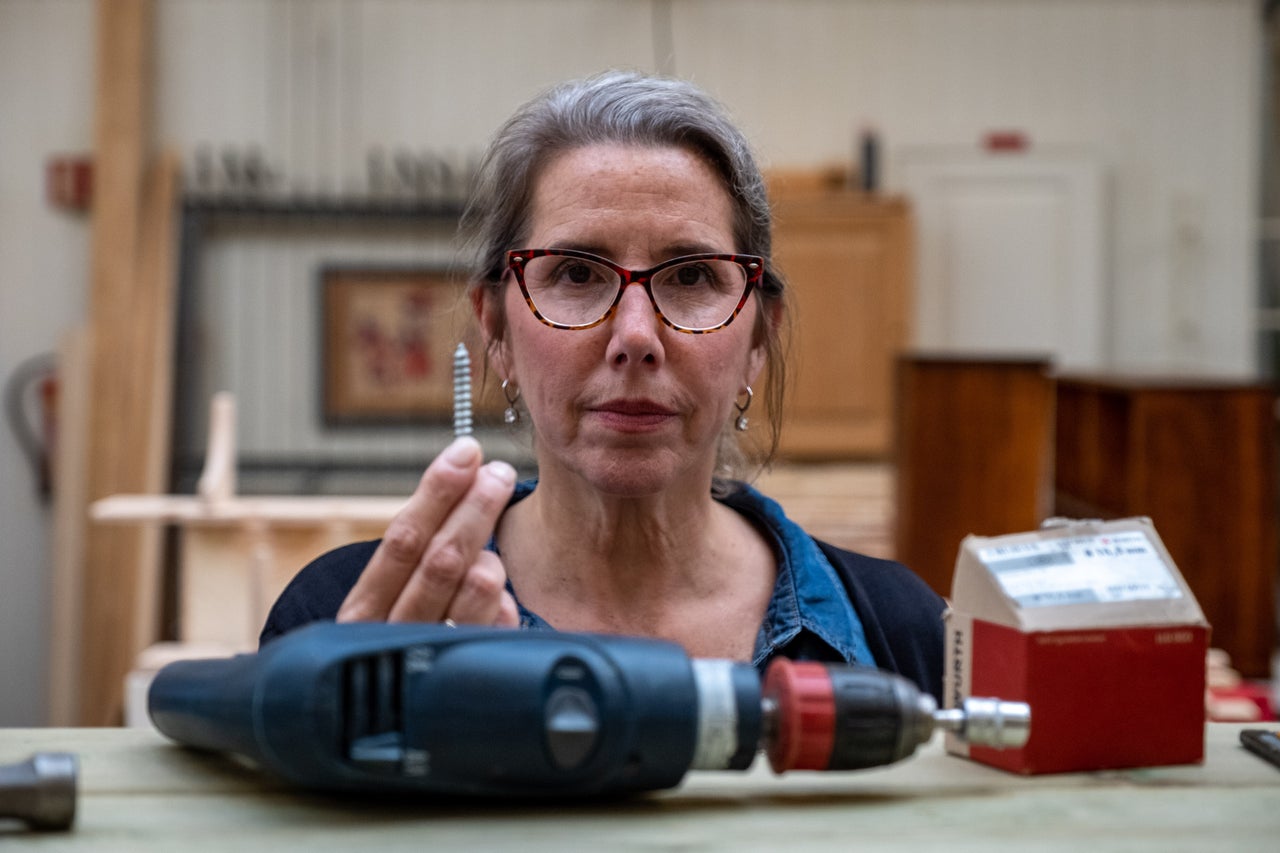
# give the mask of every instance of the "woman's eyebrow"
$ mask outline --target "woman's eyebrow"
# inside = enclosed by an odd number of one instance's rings
[[[611,259],[611,256],[603,246],[586,241],[579,241],[569,240],[567,241],[556,241],[545,247],[547,248],[561,250],[569,250],[589,253],[602,257]]]
[[[656,265],[671,259],[689,255],[736,253],[732,247],[727,248],[699,241],[668,243],[656,255],[652,265]],[[543,248],[562,250],[570,250],[590,253],[609,260],[618,263],[611,251],[603,245],[586,240],[570,240],[556,240]]]
[[[670,244],[665,248],[664,257],[673,258],[686,255],[705,254],[716,254],[733,253],[732,247],[723,247],[701,242],[685,242]]]

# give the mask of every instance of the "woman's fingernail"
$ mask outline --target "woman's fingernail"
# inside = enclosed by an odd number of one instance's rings
[[[487,463],[486,467],[492,475],[506,485],[510,485],[514,483],[516,479],[516,471],[509,463],[499,460]]]
[[[480,445],[472,436],[463,436],[456,439],[443,451],[442,456],[445,461],[456,467],[464,467],[469,465],[477,459],[480,453]]]

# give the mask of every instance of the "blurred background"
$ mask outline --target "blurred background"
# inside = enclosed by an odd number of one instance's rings
[[[121,492],[191,494],[205,465],[213,394],[234,393],[237,490],[247,495],[403,495],[446,438],[438,342],[456,340],[453,226],[473,163],[495,127],[520,103],[557,81],[618,66],[690,78],[723,101],[753,141],[778,193],[781,264],[801,289],[794,435],[776,482],[819,515],[852,515],[859,493],[804,481],[805,465],[848,465],[892,487],[901,440],[893,370],[905,352],[1034,361],[1079,375],[1153,376],[1253,389],[1276,379],[1280,333],[1280,169],[1276,168],[1275,4],[1252,0],[372,0],[0,0],[0,365],[7,419],[0,448],[0,726],[118,722],[120,679],[141,647],[174,634],[176,545],[166,528],[94,525],[85,514],[91,501]],[[343,376],[342,351],[391,343],[408,397],[396,405]],[[1226,483],[1254,482],[1266,524],[1258,582],[1269,597],[1274,585],[1274,455],[1257,455],[1224,472]],[[491,453],[526,462],[522,442],[486,421],[484,438]],[[337,327],[348,314],[366,317],[354,344]],[[823,410],[850,385],[872,393]],[[1041,477],[1046,448],[1036,449],[1029,477]]]

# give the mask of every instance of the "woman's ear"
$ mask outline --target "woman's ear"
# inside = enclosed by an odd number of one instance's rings
[[[749,356],[747,378],[746,384],[750,385],[757,381],[766,361],[769,348],[769,341],[782,333],[781,327],[784,309],[781,301],[773,301],[764,306],[763,313]]]
[[[482,284],[471,289],[470,298],[482,339],[486,355],[492,368],[501,379],[510,378],[506,348],[504,307],[501,303],[501,292]]]
[[[767,349],[763,343],[753,347],[749,355],[746,380],[744,385],[749,387],[757,382],[766,360],[767,356]]]

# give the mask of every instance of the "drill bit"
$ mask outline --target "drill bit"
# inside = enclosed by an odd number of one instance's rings
[[[1025,703],[1004,701],[993,698],[971,697],[965,699],[962,708],[942,709],[932,711],[935,727],[955,734],[963,740],[973,745],[986,746],[998,749],[1020,748],[1026,744],[1030,733],[1030,707]]]
[[[472,435],[473,430],[471,365],[470,356],[464,343],[458,343],[453,355],[453,429],[455,438]]]

